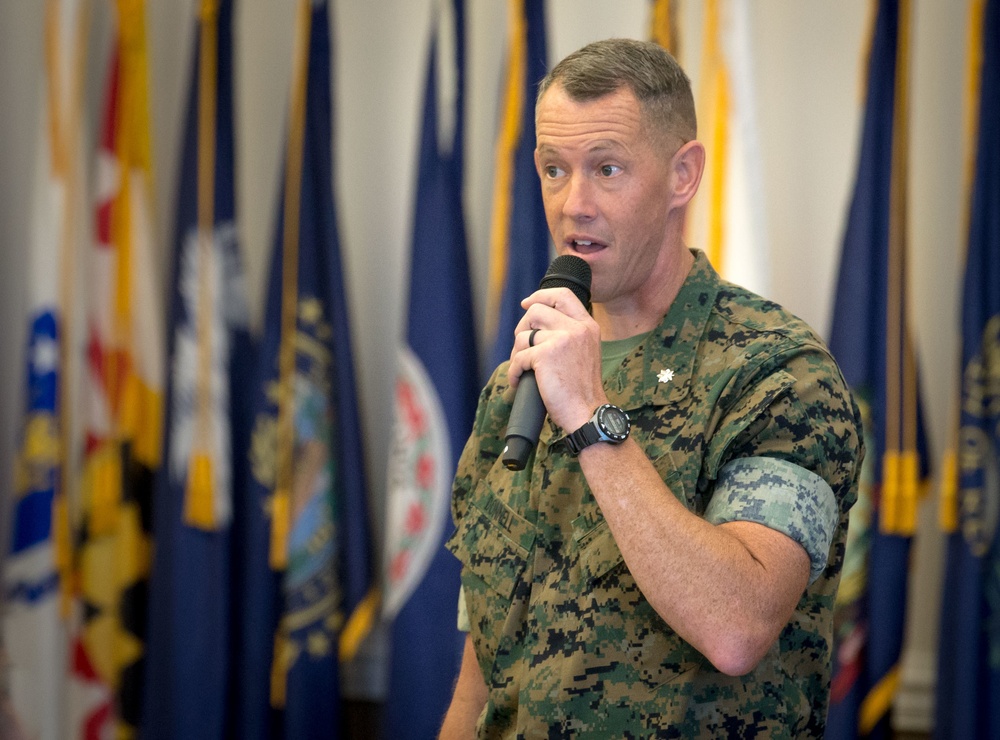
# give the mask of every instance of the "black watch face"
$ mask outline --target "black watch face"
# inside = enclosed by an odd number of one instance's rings
[[[601,416],[601,422],[608,434],[614,437],[621,437],[626,435],[629,430],[629,423],[627,415],[622,411],[613,407],[605,409]]]

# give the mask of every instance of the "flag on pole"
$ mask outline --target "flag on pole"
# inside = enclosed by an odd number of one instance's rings
[[[843,244],[830,345],[862,410],[867,449],[858,501],[851,514],[851,527],[835,614],[835,653],[828,732],[830,738],[888,737],[891,704],[899,685],[911,538],[915,531],[918,493],[928,465],[920,407],[916,359],[908,327],[906,207],[908,138],[907,134],[911,5],[909,0],[879,0],[868,61],[868,83],[858,171]]]
[[[383,618],[391,623],[389,690],[383,718],[384,738],[426,738],[436,736],[449,702],[460,665],[465,635],[457,629],[456,612],[461,565],[442,545],[451,533],[450,495],[457,459],[473,421],[480,386],[462,199],[464,44],[464,0],[453,0],[454,43],[442,43],[441,47],[454,50],[454,75],[438,69],[452,62],[444,53],[439,56],[439,29],[434,29],[428,56],[411,256],[411,273],[406,341],[400,349],[395,393],[396,407],[393,446],[390,463],[385,555]],[[441,78],[451,79],[455,89],[439,94]],[[442,130],[452,132],[444,151],[440,143]],[[453,111],[439,104],[440,99],[454,100]]]
[[[245,453],[248,444],[247,393],[251,360],[248,307],[235,221],[235,189],[232,90],[232,0],[202,0],[199,6],[191,84],[181,167],[173,266],[164,462],[157,475],[152,530],[156,544],[151,575],[146,685],[156,689],[146,692],[142,719],[144,738],[228,738],[227,708],[230,685],[230,623],[235,617],[231,599],[233,492],[247,466],[234,464],[234,454]]]
[[[534,106],[538,85],[548,70],[544,7],[544,0],[508,0],[510,24],[508,39],[506,76],[501,124],[497,143],[490,248],[490,268],[487,315],[490,324],[487,333],[492,345],[487,361],[487,374],[509,357],[513,342],[514,327],[523,314],[519,301],[537,289],[549,263],[549,236],[534,159],[535,138]]]
[[[45,79],[29,250],[29,297],[23,413],[13,489],[12,528],[9,551],[4,564],[2,630],[0,663],[9,668],[10,717],[5,718],[5,731],[20,732],[26,737],[54,740],[65,736],[68,668],[69,510],[74,425],[72,395],[75,288],[75,263],[80,254],[79,234],[85,230],[82,99],[89,13],[89,4],[71,0],[49,0],[45,7]]]
[[[954,527],[948,538],[939,641],[935,735],[936,739],[994,737],[1000,735],[1000,635],[995,628],[1000,615],[996,574],[1000,565],[995,511],[1000,503],[1000,406],[995,379],[1000,371],[1000,226],[1000,81],[1000,1],[982,0],[972,3],[972,53],[979,57],[969,89],[977,102],[976,149],[969,211],[962,316],[962,371],[956,496],[941,501]]]
[[[704,250],[713,264],[724,278],[766,295],[770,291],[769,252],[763,208],[764,198],[755,105],[754,79],[750,39],[750,0],[707,0],[699,77],[699,134],[706,146],[706,166],[700,189],[693,203],[687,226],[689,243]]]
[[[342,664],[349,662],[377,616],[377,596],[372,587],[370,538],[362,448],[344,284],[334,209],[331,114],[331,49],[327,2],[298,0],[291,98],[281,207],[268,292],[265,325],[255,390],[255,413],[250,455],[253,479],[249,490],[247,530],[244,626],[240,651],[242,692],[238,737],[330,738],[343,729],[340,677]]]
[[[73,651],[74,692],[84,703],[74,709],[74,734],[113,732],[119,736],[135,733],[141,712],[151,540],[150,529],[153,475],[160,465],[161,449],[163,350],[162,310],[159,299],[158,261],[152,235],[152,162],[149,109],[149,80],[144,9],[142,0],[118,0],[114,44],[106,90],[106,105],[97,161],[97,234],[90,257],[90,300],[87,316],[85,444],[81,495],[83,515],[78,557],[79,620]]]

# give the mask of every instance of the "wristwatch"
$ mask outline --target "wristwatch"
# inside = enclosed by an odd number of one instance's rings
[[[630,429],[630,421],[628,415],[620,408],[611,404],[604,404],[596,409],[591,419],[581,427],[564,438],[565,444],[572,455],[577,455],[585,448],[597,442],[606,442],[612,444],[619,444],[625,441],[629,435]]]

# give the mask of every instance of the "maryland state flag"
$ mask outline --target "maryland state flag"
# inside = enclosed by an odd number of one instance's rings
[[[83,520],[78,554],[80,623],[73,655],[73,677],[85,704],[76,720],[80,734],[97,730],[128,738],[137,730],[141,710],[150,554],[150,526],[153,476],[160,464],[161,448],[163,347],[162,310],[159,301],[158,259],[153,244],[151,216],[152,180],[149,105],[149,81],[144,10],[141,0],[118,0],[115,38],[106,90],[106,104],[97,165],[97,235],[89,266],[91,304],[87,312],[87,366],[83,384],[87,402],[82,486]]]
[[[371,587],[371,554],[360,426],[332,187],[330,35],[327,2],[298,0],[291,99],[282,199],[267,300],[265,326],[255,387],[255,412],[250,457],[253,478],[243,507],[246,512],[242,618],[236,737],[305,739],[345,736],[340,686],[342,664],[349,661],[377,615],[377,599]]]
[[[1000,501],[1000,367],[1000,2],[996,0],[973,3],[973,53],[979,52],[977,100],[976,151],[971,197],[962,317],[962,377],[956,496],[942,501],[942,509],[954,533],[949,536],[939,646],[935,738],[992,738],[1000,735],[1000,543],[997,538]]]
[[[509,357],[513,344],[514,328],[522,315],[521,300],[535,291],[549,264],[549,236],[534,159],[535,138],[534,107],[538,84],[548,71],[543,0],[508,0],[510,22],[505,89],[501,124],[497,143],[490,248],[490,268],[487,319],[491,324],[487,333],[492,342],[486,373],[491,374],[494,368]]]
[[[907,126],[910,37],[910,0],[879,0],[870,52],[867,93],[858,172],[843,245],[830,345],[861,408],[867,449],[858,501],[851,513],[851,524],[835,617],[835,656],[828,730],[829,738],[888,737],[891,705],[899,684],[899,665],[903,641],[910,545],[915,529],[919,486],[926,471],[927,455],[920,410],[916,360],[907,324],[906,251]]]
[[[246,465],[234,465],[235,453],[244,456],[248,443],[248,402],[252,362],[244,279],[235,222],[232,80],[232,1],[201,0],[199,10],[181,168],[174,252],[164,464],[157,475],[153,520],[155,547],[150,585],[146,683],[142,733],[144,738],[225,738],[230,728],[227,717],[231,684],[231,623],[235,617],[232,596],[233,491],[245,489]]]
[[[453,529],[450,517],[451,486],[458,458],[473,422],[480,384],[462,201],[462,177],[464,53],[464,0],[453,0],[455,43],[440,46],[455,49],[455,75],[438,75],[438,65],[452,61],[438,56],[438,33],[435,27],[428,58],[413,235],[407,336],[400,353],[396,384],[396,413],[393,448],[390,460],[388,516],[386,534],[383,617],[391,622],[390,682],[383,720],[383,737],[395,739],[435,737],[447,709],[460,665],[465,636],[457,627],[457,602],[460,585],[460,562],[442,546]],[[443,121],[453,117],[450,149],[442,152],[438,134]],[[439,79],[453,79],[453,95],[439,95]],[[439,111],[439,97],[455,101],[452,111]]]
[[[72,475],[72,388],[75,302],[74,270],[86,221],[84,191],[82,97],[88,24],[86,3],[70,0],[49,0],[45,7],[45,63],[44,92],[30,237],[26,250],[28,269],[28,301],[22,419],[13,486],[11,520],[3,520],[11,550],[6,554],[0,598],[0,670],[5,680],[0,680],[0,735],[55,740],[65,737],[68,672],[68,628],[67,617],[70,555],[68,504],[74,479]],[[10,481],[3,481],[4,490],[10,490]]]
[[[706,169],[686,223],[688,243],[703,250],[723,277],[763,295],[770,291],[769,252],[762,203],[764,198],[755,107],[753,64],[750,49],[750,0],[707,0],[704,4],[704,25],[698,89],[699,134],[706,147]]]

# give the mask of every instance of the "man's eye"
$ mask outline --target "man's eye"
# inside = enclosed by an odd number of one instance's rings
[[[607,164],[601,166],[600,169],[601,174],[606,177],[610,177],[616,174],[621,171],[621,168],[616,165]]]
[[[556,178],[561,174],[561,170],[557,166],[551,165],[545,166],[546,175],[550,178]]]

